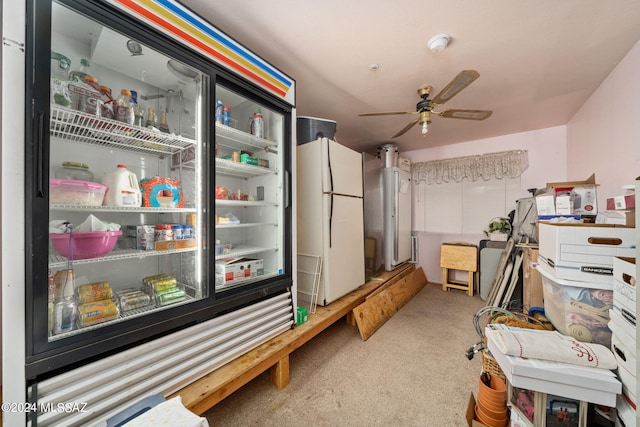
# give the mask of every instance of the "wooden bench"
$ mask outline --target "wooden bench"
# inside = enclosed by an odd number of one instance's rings
[[[414,264],[404,264],[390,272],[383,272],[354,291],[326,306],[318,306],[315,314],[310,314],[307,322],[279,335],[174,393],[166,398],[181,396],[183,404],[191,411],[200,415],[267,370],[271,369],[271,380],[278,389],[284,389],[289,383],[290,378],[289,365],[289,355],[321,332],[340,319],[351,314],[352,310],[364,302],[368,296],[381,287],[397,281],[408,275],[415,270]],[[350,324],[355,324],[351,316],[347,320]]]

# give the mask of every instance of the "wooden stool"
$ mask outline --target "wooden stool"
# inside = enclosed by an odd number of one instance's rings
[[[469,296],[474,296],[475,272],[477,271],[478,257],[478,253],[477,246],[469,243],[461,242],[450,242],[448,243],[443,243],[441,247],[441,252],[440,265],[443,269],[442,278],[442,290],[446,291],[450,288],[466,290]],[[449,279],[449,270],[459,270],[468,272],[468,280],[466,281]]]

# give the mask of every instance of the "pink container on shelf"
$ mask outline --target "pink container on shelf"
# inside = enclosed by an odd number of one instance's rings
[[[72,233],[73,237],[71,241],[72,258],[69,253],[69,236],[72,234],[62,233],[58,234],[50,232],[49,236],[56,251],[62,256],[75,260],[88,259],[102,257],[111,251],[115,247],[118,237],[122,235],[122,231],[110,231],[106,232],[80,232]]]

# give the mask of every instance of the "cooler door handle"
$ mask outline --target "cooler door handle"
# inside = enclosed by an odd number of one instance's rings
[[[45,126],[44,113],[38,111],[37,116],[35,133],[36,147],[36,197],[43,198],[45,194],[45,188],[48,188],[44,172],[44,163],[45,159],[44,144],[45,131],[44,126]]]

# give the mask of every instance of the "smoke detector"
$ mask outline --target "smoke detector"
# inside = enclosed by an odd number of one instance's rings
[[[436,53],[440,52],[446,48],[452,37],[448,34],[442,33],[434,36],[428,41],[428,47],[432,52]]]

